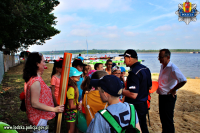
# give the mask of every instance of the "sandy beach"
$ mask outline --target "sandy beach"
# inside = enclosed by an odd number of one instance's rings
[[[177,93],[177,99],[175,107],[174,118],[176,132],[183,133],[199,133],[200,131],[200,103],[199,105],[200,97],[200,79],[188,79],[186,85],[181,88]],[[150,96],[152,96],[151,103],[150,115],[151,125],[149,128],[152,133],[158,133],[162,131],[159,117],[158,102],[158,95],[155,93],[154,93]]]
[[[175,108],[174,119],[176,132],[181,133],[200,133],[200,103],[199,105],[200,97],[200,79],[187,79],[186,85],[180,89],[177,93],[177,100]],[[6,122],[10,125],[29,125],[27,120],[26,113],[21,111],[19,108],[20,104],[19,95],[22,91],[24,82],[22,78],[23,64],[21,64],[12,68],[6,73],[4,78],[0,87],[0,121]],[[162,130],[160,121],[159,117],[158,106],[158,94],[154,93],[151,96],[151,108],[149,112],[150,114],[150,124],[149,129],[150,133],[160,133]],[[50,77],[52,70],[53,64],[46,64],[49,69],[45,70],[42,76],[47,85],[50,85]],[[152,73],[152,80],[156,81],[158,78],[158,74]],[[54,126],[52,121],[49,122],[50,132],[54,131],[53,130]],[[19,133],[28,132],[29,131],[22,130],[18,130]]]

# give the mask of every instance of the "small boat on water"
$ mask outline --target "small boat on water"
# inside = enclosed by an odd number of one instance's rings
[[[88,59],[90,60],[97,60],[99,58],[92,57],[90,58]]]
[[[85,60],[95,60],[102,59],[105,60],[114,58],[109,56],[108,58],[105,54],[105,57],[101,56],[102,57],[93,56],[89,56],[85,57],[84,61]]]
[[[45,62],[48,63],[54,63],[54,61],[55,59],[56,61],[55,56],[51,57],[47,56],[46,58],[45,56]],[[60,57],[57,58],[60,59]]]
[[[105,57],[101,56],[101,57],[98,58],[100,59],[110,59],[114,58],[109,56],[108,58],[105,54]]]
[[[88,59],[91,60],[97,60],[99,58],[96,56],[88,56]]]

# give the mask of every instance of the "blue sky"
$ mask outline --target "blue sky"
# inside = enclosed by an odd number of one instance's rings
[[[54,37],[41,46],[35,45],[29,48],[30,51],[41,51],[66,50],[87,49],[86,38],[88,42],[88,49],[151,49],[159,49],[163,48],[176,49],[200,49],[200,13],[197,18],[196,22],[191,21],[189,25],[186,25],[185,22],[179,22],[178,17],[175,13],[178,9],[178,4],[186,1],[184,0],[136,0],[60,0],[60,3],[53,12],[57,19],[57,24],[55,27],[62,32]],[[200,1],[195,0],[190,1],[192,4],[197,3],[197,10],[200,12]]]

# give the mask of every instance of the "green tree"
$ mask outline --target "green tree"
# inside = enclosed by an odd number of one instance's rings
[[[56,18],[52,12],[57,5],[59,4],[59,0],[1,0],[0,5],[0,50],[7,49],[12,51],[16,51],[20,48],[27,48],[31,45],[42,45],[53,36],[60,33],[60,31],[55,28],[56,22],[55,20]]]

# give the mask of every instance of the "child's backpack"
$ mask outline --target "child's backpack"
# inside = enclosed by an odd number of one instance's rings
[[[140,133],[140,132],[135,126],[135,109],[133,105],[132,104],[128,104],[130,105],[130,113],[131,111],[130,118],[130,122],[128,126],[122,127],[121,126],[114,118],[113,116],[107,109],[101,110],[99,112],[103,117],[113,128],[118,133]]]

